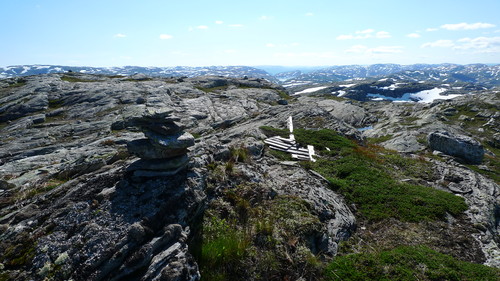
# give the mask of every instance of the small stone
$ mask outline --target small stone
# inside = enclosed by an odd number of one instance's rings
[[[468,193],[472,192],[472,190],[469,186],[455,183],[453,182],[452,182],[448,184],[448,187],[452,192],[462,194]]]
[[[142,131],[150,130],[163,135],[170,135],[178,133],[183,130],[183,126],[179,123],[172,121],[171,123],[167,123],[163,122],[162,123],[156,122],[143,122],[145,123],[139,125]]]
[[[460,115],[458,119],[460,121],[471,121],[473,120],[469,117],[465,115]]]
[[[129,237],[138,242],[142,242],[146,234],[146,232],[144,228],[140,223],[136,222],[137,223],[132,224],[128,234],[129,236]]]
[[[488,139],[488,143],[493,147],[496,148],[500,148],[500,133],[495,133],[489,141]]]
[[[484,165],[480,165],[477,167],[481,170],[491,172],[495,172],[488,167],[489,166]]]
[[[143,97],[138,97],[136,100],[136,104],[144,104],[146,103],[146,99]]]
[[[152,144],[164,149],[183,149],[194,145],[195,141],[193,136],[189,133],[185,132],[181,134],[179,134],[168,136],[161,135],[155,132],[149,130],[144,132],[145,136],[149,139]]]
[[[147,111],[143,114],[143,118],[147,119],[149,118],[158,119],[162,119],[171,115],[174,111],[174,109],[173,108],[163,107],[165,108],[157,109],[147,109]]]
[[[40,114],[32,116],[31,121],[32,119],[33,124],[37,124],[44,123],[46,120],[46,115],[44,114]]]

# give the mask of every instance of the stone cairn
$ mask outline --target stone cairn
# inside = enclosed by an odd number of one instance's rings
[[[134,140],[128,143],[127,146],[128,152],[142,159],[135,162],[127,168],[127,172],[132,172],[134,177],[158,177],[174,175],[186,167],[188,162],[187,152],[189,147],[194,145],[194,137],[187,132],[183,132],[183,126],[179,123],[180,118],[170,115],[174,110],[166,110],[162,111],[147,111],[142,117],[136,118],[132,122],[134,126],[139,128],[145,134],[146,138]]]

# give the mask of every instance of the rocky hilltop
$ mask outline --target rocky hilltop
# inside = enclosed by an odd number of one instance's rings
[[[388,274],[399,278],[493,280],[500,277],[499,124],[500,93],[492,91],[429,103],[362,102],[333,96],[290,96],[286,89],[261,78],[226,78],[218,76],[183,78],[153,78],[145,75],[117,76],[64,73],[0,79],[0,280],[208,280],[262,280],[375,279]],[[315,146],[318,162],[293,162],[288,154],[270,150],[262,141],[268,137],[289,134],[285,129],[288,116],[293,116],[297,142]]]

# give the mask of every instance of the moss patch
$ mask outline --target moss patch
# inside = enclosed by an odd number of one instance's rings
[[[389,135],[379,136],[381,137],[369,138],[367,139],[368,143],[373,144],[378,144],[389,140],[392,139],[393,135],[391,134],[387,134]]]
[[[327,267],[326,274],[329,280],[500,280],[500,270],[477,264],[459,261],[450,256],[439,253],[425,246],[402,246],[389,251],[384,251],[373,254],[355,254],[338,257]]]
[[[63,75],[61,78],[62,81],[71,82],[71,83],[80,82],[97,82],[94,80],[89,80],[76,77],[73,76]]]

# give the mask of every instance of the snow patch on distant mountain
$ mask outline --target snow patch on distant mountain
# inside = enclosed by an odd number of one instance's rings
[[[358,84],[353,83],[355,84],[351,84],[339,85],[339,87],[341,87],[348,88],[356,85]]]
[[[370,100],[376,101],[387,100],[395,102],[410,102],[431,103],[437,99],[441,99],[446,100],[455,98],[462,95],[458,94],[442,95],[440,94],[448,90],[444,88],[434,88],[430,90],[426,90],[415,93],[407,93],[400,97],[390,97],[378,94],[372,94],[370,93],[366,96],[373,98]]]
[[[300,91],[301,92],[297,92],[293,95],[298,95],[307,93],[311,93],[319,91],[328,87],[324,86],[321,86],[319,87],[310,88]]]

